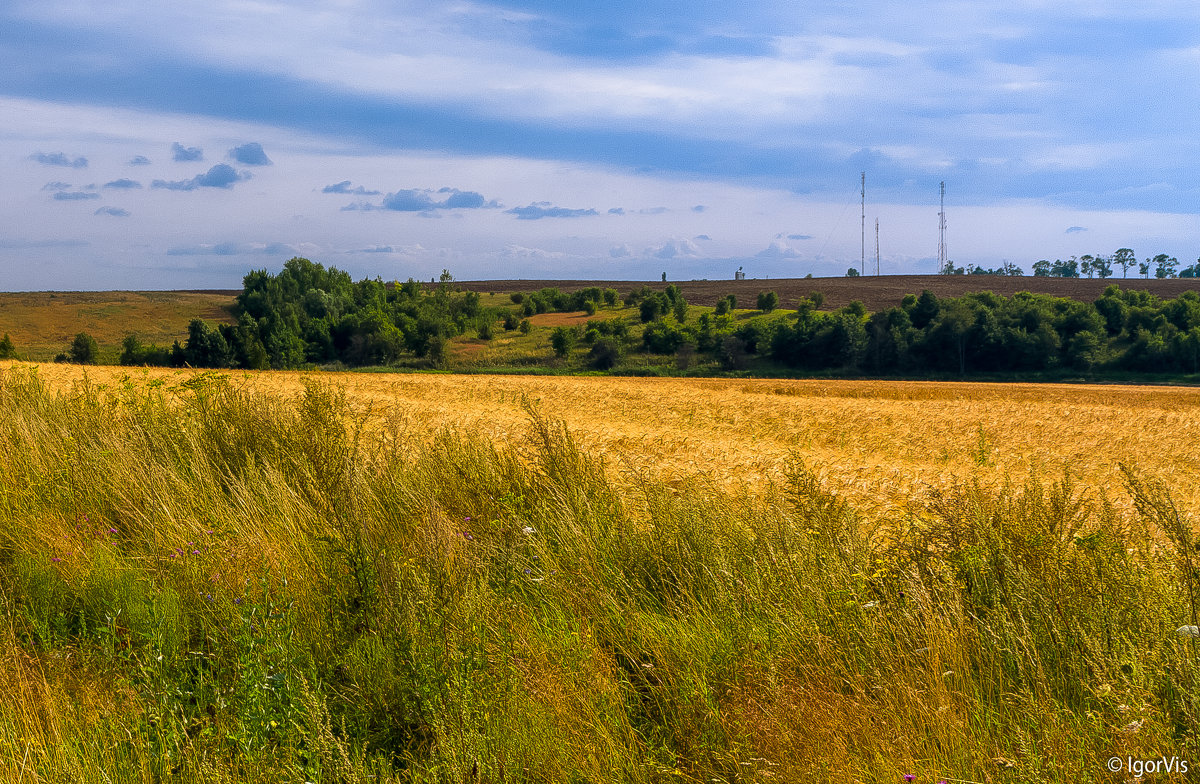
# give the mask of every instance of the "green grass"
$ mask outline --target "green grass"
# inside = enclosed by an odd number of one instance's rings
[[[336,389],[311,384],[297,400],[252,397],[223,376],[205,374],[179,387],[100,389],[85,383],[60,396],[46,390],[31,370],[0,372],[0,740],[0,781],[98,782],[598,782],[903,781],[1109,782],[1103,763],[1110,756],[1199,758],[1195,641],[1174,631],[1195,621],[1200,579],[1190,526],[1154,479],[1128,471],[1125,485],[1140,514],[1128,521],[1103,499],[1085,497],[1066,477],[1031,477],[1000,492],[964,485],[903,516],[871,526],[819,482],[819,466],[792,465],[788,482],[761,495],[729,494],[697,482],[614,484],[602,463],[579,449],[566,430],[531,408],[527,441],[511,450],[454,430],[425,443],[355,417]]]

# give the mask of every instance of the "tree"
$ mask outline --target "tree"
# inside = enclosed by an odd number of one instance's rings
[[[1081,272],[1089,278],[1093,278],[1094,268],[1093,270],[1094,258],[1090,253],[1079,257],[1080,268]]]
[[[1148,278],[1151,267],[1150,260],[1148,259],[1144,262],[1139,264],[1139,272],[1144,278]]]
[[[82,331],[76,335],[68,351],[69,361],[76,364],[94,364],[98,356],[98,345],[94,338]]]
[[[9,359],[15,357],[15,347],[8,334],[6,332],[1,340],[0,338],[0,359]]]
[[[1128,248],[1122,248],[1115,251],[1111,261],[1122,268],[1123,278],[1127,277],[1127,270],[1137,263],[1135,254],[1133,250]]]
[[[757,300],[757,308],[765,313],[772,312],[778,305],[779,298],[776,292],[772,291],[766,291],[758,293]]]
[[[1051,273],[1051,264],[1048,260],[1042,259],[1033,264],[1034,277],[1048,277]]]
[[[1178,260],[1173,257],[1169,257],[1165,254],[1157,254],[1152,261],[1154,265],[1155,277],[1159,279],[1172,278],[1176,278],[1176,270],[1178,266]]]
[[[561,326],[555,328],[551,336],[551,344],[556,356],[560,358],[567,357],[576,340],[576,335],[574,330]]]
[[[1100,279],[1105,279],[1113,275],[1112,264],[1112,259],[1101,255],[1097,255],[1093,257],[1091,268]]]
[[[847,269],[845,277],[860,277],[860,272],[855,268],[851,267]]]

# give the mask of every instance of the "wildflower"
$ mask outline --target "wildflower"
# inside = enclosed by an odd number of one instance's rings
[[[525,568],[524,571],[525,574],[530,574],[531,572],[532,571],[528,568]]]
[[[55,563],[59,563],[63,560],[59,557],[52,557],[50,560]]]
[[[914,781],[916,777],[915,775],[911,774],[906,774],[905,773],[904,778],[905,781],[910,783]]]
[[[522,530],[525,534],[531,534],[535,533],[535,529],[533,527],[529,526],[525,526]]]
[[[116,534],[118,530],[112,527],[111,527],[107,531],[111,534]]]
[[[200,554],[200,551],[198,550],[193,550],[191,553],[191,554],[196,555]]]

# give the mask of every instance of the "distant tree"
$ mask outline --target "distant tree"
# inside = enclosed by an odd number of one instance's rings
[[[522,335],[528,335],[530,332],[532,327],[531,322],[527,319],[522,319],[518,325],[518,329]]]
[[[1051,273],[1051,264],[1048,260],[1042,259],[1033,264],[1034,277],[1048,277]]]
[[[1104,279],[1111,277],[1113,273],[1112,266],[1112,259],[1101,255],[1097,255],[1093,257],[1091,266],[1097,277]]]
[[[15,357],[15,347],[8,334],[6,332],[1,340],[0,338],[0,359],[9,359]]]
[[[1079,258],[1080,272],[1089,278],[1093,278],[1094,271],[1093,267],[1094,257],[1088,253]]]
[[[77,364],[94,364],[98,357],[98,344],[88,333],[82,332],[76,335],[67,353],[70,362]]]
[[[666,271],[662,272],[661,278],[662,282],[666,282],[667,280],[667,276]]]
[[[1173,257],[1169,257],[1165,254],[1159,254],[1151,261],[1154,265],[1155,277],[1159,279],[1172,278],[1176,278],[1176,270],[1179,263],[1177,259]]]
[[[860,277],[860,272],[856,268],[850,267],[845,274],[845,277]]]
[[[673,314],[676,320],[679,324],[683,324],[686,320],[688,311],[688,305],[685,299],[680,294],[674,301],[672,307]]]
[[[1136,257],[1134,251],[1128,248],[1122,248],[1115,251],[1111,261],[1116,265],[1122,268],[1123,278],[1127,277],[1127,270],[1131,267],[1137,264]]]
[[[1146,261],[1139,264],[1139,272],[1144,278],[1148,278],[1151,267],[1150,261],[1148,258]]]
[[[813,291],[808,295],[808,299],[812,302],[812,306],[814,310],[819,310],[824,302],[825,297],[823,293],[819,291]]]
[[[772,312],[778,305],[779,298],[776,292],[772,291],[766,291],[758,293],[757,302],[757,309],[765,313]]]
[[[601,370],[611,370],[621,359],[621,345],[617,339],[601,337],[594,342],[589,353],[589,363],[593,368]]]
[[[555,328],[551,336],[551,345],[556,356],[560,358],[564,358],[568,355],[576,340],[576,335],[575,331],[564,326],[560,326]]]

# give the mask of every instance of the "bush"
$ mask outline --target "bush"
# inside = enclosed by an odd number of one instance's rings
[[[551,338],[551,344],[557,357],[564,358],[568,355],[571,349],[574,345],[577,337],[575,331],[566,327],[561,326],[554,329]]]
[[[521,320],[518,328],[522,335],[527,335],[530,333],[532,326],[530,321],[526,318]]]
[[[15,357],[15,347],[8,334],[6,332],[1,340],[0,338],[0,359],[9,359]]]
[[[776,292],[772,291],[767,291],[758,293],[757,302],[757,308],[765,313],[773,311],[778,305],[779,298]]]
[[[506,331],[512,331],[518,328],[520,320],[516,314],[512,312],[508,312],[503,319],[503,326]]]
[[[596,340],[589,352],[589,363],[591,367],[600,370],[610,370],[618,364],[621,358],[621,347],[619,341],[609,338],[601,338]]]
[[[70,362],[77,364],[96,364],[99,352],[97,342],[88,333],[82,332],[76,335],[67,353]]]

